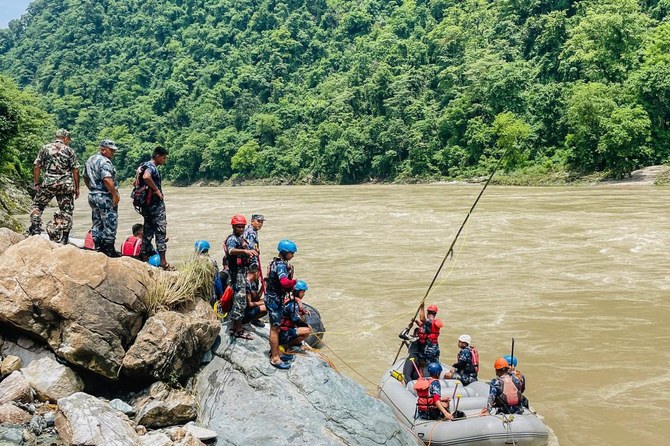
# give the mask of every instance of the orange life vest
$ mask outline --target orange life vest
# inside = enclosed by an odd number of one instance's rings
[[[138,238],[134,236],[129,236],[122,246],[122,256],[128,256],[135,257],[139,256],[141,249],[142,239]]]
[[[427,412],[431,409],[436,407],[434,398],[429,395],[429,390],[432,382],[436,380],[435,378],[428,378],[420,377],[416,382],[414,388],[417,394],[417,411]]]
[[[472,363],[475,371],[477,374],[479,371],[479,354],[477,349],[475,346],[471,346],[470,349],[472,359]]]
[[[440,332],[440,330],[443,325],[440,319],[434,318],[436,319],[428,320],[424,321],[419,328],[418,335],[419,342],[422,344],[426,344],[426,341],[431,341],[431,343],[437,345]],[[430,331],[426,331],[425,328],[426,324],[429,320],[431,323]]]
[[[520,404],[521,398],[521,393],[520,391],[514,382],[510,374],[506,374],[499,378],[502,385],[502,392],[500,398],[503,404],[508,407],[515,406]]]

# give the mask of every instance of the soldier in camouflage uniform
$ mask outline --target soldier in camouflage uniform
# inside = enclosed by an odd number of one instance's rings
[[[79,183],[79,164],[75,152],[68,146],[71,140],[69,132],[64,129],[59,129],[56,133],[56,140],[49,144],[44,145],[40,150],[34,162],[34,182],[36,193],[32,204],[30,217],[31,225],[28,231],[28,235],[40,234],[42,230],[41,225],[41,219],[44,209],[55,196],[59,207],[58,218],[53,221],[57,222],[50,226],[53,230],[56,241],[66,244],[72,225],[72,217],[75,199],[79,197],[80,190]],[[40,173],[43,177],[40,183]]]
[[[88,159],[85,165],[84,178],[85,183],[89,190],[88,201],[92,211],[92,235],[95,245],[95,249],[111,257],[118,257],[121,255],[114,248],[118,223],[118,204],[120,200],[116,178],[116,171],[111,161],[116,153],[117,148],[114,142],[110,140],[103,140],[100,144],[100,151]]]

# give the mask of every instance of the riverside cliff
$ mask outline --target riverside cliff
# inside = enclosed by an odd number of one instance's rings
[[[398,445],[417,444],[417,440],[396,421],[388,406],[366,394],[362,387],[332,369],[322,357],[311,352],[297,359],[289,373],[273,369],[267,359],[267,329],[259,329],[252,341],[231,340],[220,334],[221,326],[195,285],[191,296],[157,304],[155,290],[169,283],[180,283],[180,273],[167,273],[130,258],[110,259],[99,253],[54,244],[39,237],[28,237],[0,228],[0,352],[2,356],[0,390],[0,444],[104,445],[109,446],[162,445],[193,446],[214,442],[227,445],[258,444]]]

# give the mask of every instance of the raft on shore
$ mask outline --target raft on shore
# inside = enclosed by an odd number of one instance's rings
[[[443,390],[448,395],[461,395],[461,398],[454,398],[450,403],[450,411],[454,413],[457,400],[459,411],[463,411],[466,417],[452,421],[415,419],[417,396],[414,388],[415,380],[406,384],[393,376],[391,372],[403,369],[405,359],[401,359],[383,375],[379,387],[379,398],[390,405],[397,418],[425,443],[434,446],[453,446],[457,445],[480,446],[514,445],[521,446],[544,446],[548,444],[549,430],[542,420],[534,411],[526,409],[523,414],[479,416],[481,409],[485,407],[489,391],[489,385],[481,380],[464,387],[456,380],[440,380]]]

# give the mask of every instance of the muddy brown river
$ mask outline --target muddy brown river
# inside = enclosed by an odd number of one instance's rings
[[[537,188],[489,187],[477,207],[427,301],[439,305],[439,316],[445,323],[440,339],[443,362],[451,362],[457,351],[456,339],[462,333],[470,334],[482,357],[481,379],[492,378],[494,358],[509,353],[512,336],[516,341],[515,354],[528,381],[527,396],[563,445],[666,445],[670,434],[670,188],[618,185],[614,186]],[[267,221],[261,232],[262,262],[267,265],[280,238],[292,238],[299,246],[294,262],[298,278],[308,281],[307,301],[319,309],[327,326],[326,353],[341,371],[375,393],[375,386],[390,364],[399,345],[398,333],[409,321],[481,186],[439,185],[382,185],[303,187],[166,188],[170,261],[177,263],[189,254],[196,239],[208,239],[220,260],[222,242],[230,231],[229,220],[233,213],[264,213]],[[126,189],[122,193],[118,247],[141,217],[132,209]],[[85,194],[77,202],[74,233],[81,237],[91,224]]]

